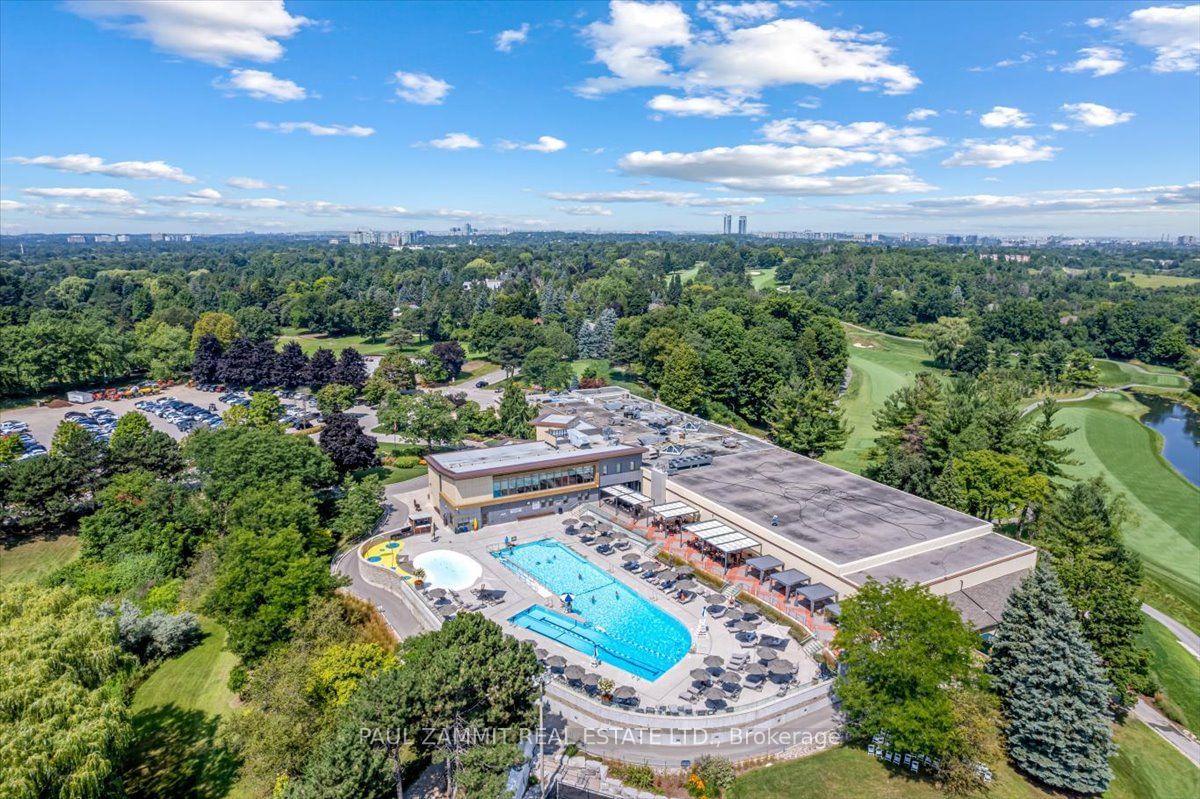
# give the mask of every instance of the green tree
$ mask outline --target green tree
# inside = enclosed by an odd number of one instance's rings
[[[17,460],[24,453],[24,447],[18,435],[14,434],[7,434],[5,435],[0,435],[0,464],[8,464]]]
[[[392,320],[391,309],[389,305],[375,300],[367,299],[357,303],[354,310],[354,330],[367,340],[378,339],[389,327]]]
[[[1047,554],[1068,599],[1076,611],[1076,617],[1086,639],[1102,663],[1111,685],[1115,704],[1119,707],[1131,707],[1139,692],[1144,692],[1149,672],[1148,652],[1138,644],[1144,624],[1139,594],[1142,572],[1140,558],[1122,542],[1121,527],[1129,518],[1121,495],[1115,496],[1100,477],[1090,481],[1076,483],[1055,495],[1038,519],[1035,534],[1037,543]]]
[[[354,404],[356,392],[353,386],[336,383],[331,383],[319,389],[316,394],[317,407],[322,415],[327,416],[344,412]]]
[[[241,336],[255,343],[269,341],[279,334],[279,323],[275,316],[260,307],[254,306],[245,306],[237,310],[233,315],[239,332]]]
[[[977,637],[963,622],[957,610],[943,597],[934,597],[923,587],[893,581],[885,585],[869,580],[857,594],[842,602],[842,617],[832,645],[843,652],[836,687],[852,738],[863,742],[883,733],[894,750],[939,756],[956,751],[957,741],[951,687],[973,685],[976,679],[972,664]]]
[[[241,336],[241,331],[235,319],[229,314],[218,312],[207,312],[200,315],[193,327],[191,335],[191,349],[195,351],[202,337],[207,334],[213,335],[226,349],[233,341]]]
[[[993,641],[987,668],[1005,716],[1005,736],[1009,758],[1023,772],[1052,787],[1084,794],[1103,794],[1113,776],[1108,761],[1115,750],[1112,743],[1108,683],[1100,662],[1083,636],[1075,614],[1051,568],[1042,561],[1011,595]]]
[[[849,432],[842,409],[837,405],[834,393],[818,384],[807,387],[780,386],[775,392],[770,422],[772,440],[781,447],[818,459],[827,452],[840,449],[845,445]]]
[[[153,429],[145,416],[137,412],[128,412],[119,418],[109,442],[108,461],[111,469],[118,472],[143,470],[165,478],[178,473],[185,467],[178,443],[167,433]]]
[[[410,391],[416,389],[416,368],[411,358],[403,353],[392,351],[382,357],[378,366],[369,378],[363,392],[364,398],[369,405],[379,406],[391,391]]]
[[[1045,475],[1031,473],[1025,461],[1020,456],[1001,454],[991,450],[972,450],[955,457],[934,487],[934,494],[940,501],[966,513],[991,521],[998,521],[1015,517],[1029,505],[1039,503],[1046,497],[1049,487]]]
[[[229,631],[229,648],[250,662],[260,658],[273,646],[287,639],[293,625],[303,618],[311,602],[332,590],[334,583],[325,557],[307,552],[301,535],[294,527],[271,530],[234,529],[220,544],[218,566],[212,587],[205,600],[205,609],[224,620]]]
[[[120,650],[114,621],[98,617],[96,602],[79,598],[70,588],[44,588],[31,583],[9,584],[0,585],[0,649],[5,663],[0,675],[0,795],[12,797],[52,797],[56,799],[99,799],[122,794],[119,777],[123,754],[132,737],[127,714],[123,683],[130,660]]]
[[[312,663],[307,692],[319,705],[343,705],[348,702],[364,679],[383,670],[397,667],[398,663],[394,653],[373,642],[333,643]]]
[[[534,433],[529,423],[536,415],[536,408],[526,401],[524,393],[520,386],[510,381],[505,387],[501,399],[498,412],[500,432],[504,435],[514,438],[531,438]]]
[[[249,423],[253,426],[261,428],[275,428],[279,426],[283,413],[282,403],[274,394],[268,391],[257,391],[251,396],[249,405],[247,407]]]
[[[953,371],[960,374],[975,376],[982,374],[988,368],[989,356],[989,349],[987,340],[982,335],[970,335],[956,351],[952,365]]]
[[[333,464],[310,438],[293,436],[273,430],[248,427],[228,427],[216,431],[204,429],[196,431],[185,441],[184,454],[196,466],[207,496],[219,503],[226,504],[239,494],[250,488],[283,484],[296,480],[309,489],[327,488],[337,481]]]
[[[443,442],[452,443],[460,440],[462,432],[453,403],[442,394],[434,392],[423,392],[415,394],[391,394],[379,410],[378,417],[382,425],[396,434],[403,434],[415,439],[425,441],[431,449],[434,444]]]
[[[148,319],[135,326],[134,335],[137,345],[136,358],[147,367],[149,376],[154,379],[178,379],[191,365],[193,359],[189,333],[182,327],[169,325],[157,320]]]
[[[358,480],[348,477],[343,484],[343,495],[337,502],[332,528],[341,541],[351,541],[372,532],[384,514],[383,502],[384,498],[384,489],[379,477],[372,474]]]
[[[705,398],[704,381],[704,372],[699,355],[693,348],[685,343],[679,343],[670,351],[663,369],[659,391],[659,399],[665,404],[686,412],[697,412],[703,407]]]
[[[569,386],[574,376],[569,364],[565,363],[556,351],[548,347],[535,347],[526,355],[522,365],[522,378],[530,384],[540,386],[547,389],[562,389]]]
[[[393,768],[385,751],[363,744],[361,729],[351,724],[340,724],[332,735],[318,745],[299,779],[288,783],[283,793],[284,799],[389,799],[397,795]]]
[[[1098,384],[1099,374],[1094,364],[1094,359],[1090,353],[1083,349],[1074,349],[1068,355],[1064,367],[1059,376],[1060,380],[1064,383],[1080,387],[1091,387]]]
[[[944,316],[938,318],[937,324],[931,328],[926,345],[926,349],[937,365],[943,368],[950,368],[953,363],[958,352],[971,336],[971,330],[969,320],[961,317],[950,317]]]
[[[527,345],[524,339],[516,336],[508,336],[495,343],[489,351],[493,360],[503,367],[508,377],[512,376],[523,360],[527,349]]]

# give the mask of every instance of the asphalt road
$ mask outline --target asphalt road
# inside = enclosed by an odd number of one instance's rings
[[[413,615],[398,597],[389,591],[377,587],[367,582],[362,576],[360,570],[360,562],[356,554],[357,548],[353,548],[333,562],[332,572],[347,576],[350,580],[350,584],[345,590],[358,598],[372,603],[384,617],[398,638],[402,639],[425,632]]]
[[[1142,604],[1141,609],[1143,613],[1167,627],[1170,632],[1175,635],[1181,644],[1190,651],[1192,655],[1200,659],[1200,635],[1168,615],[1146,604]]]
[[[1187,757],[1195,766],[1200,767],[1200,742],[1185,733],[1181,728],[1174,724],[1164,716],[1155,708],[1143,699],[1139,699],[1138,703],[1132,710],[1132,715],[1144,723],[1165,740]]]

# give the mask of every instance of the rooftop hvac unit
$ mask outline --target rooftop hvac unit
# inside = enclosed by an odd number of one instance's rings
[[[687,455],[671,458],[667,463],[667,470],[669,474],[674,474],[680,471],[710,465],[713,459],[711,454],[703,453],[705,454]]]

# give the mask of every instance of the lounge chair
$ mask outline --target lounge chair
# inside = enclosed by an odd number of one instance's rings
[[[679,698],[690,703],[696,702],[699,698],[699,694],[693,690],[689,689],[679,695]]]
[[[614,550],[610,544],[602,544],[596,547],[596,552],[602,555],[606,555],[610,554]]]
[[[624,551],[629,549],[630,545],[630,541],[622,539],[624,540],[617,541],[614,545],[616,549]]]

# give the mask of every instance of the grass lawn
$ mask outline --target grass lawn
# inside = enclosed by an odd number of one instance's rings
[[[850,342],[850,365],[853,375],[851,382],[840,403],[851,431],[846,446],[840,451],[827,454],[822,460],[832,465],[857,473],[865,467],[865,458],[876,436],[873,414],[889,395],[912,381],[919,371],[939,371],[932,365],[922,343],[875,332],[864,332],[860,329],[851,328],[846,331]]]
[[[1101,385],[1112,387],[1121,386],[1133,383],[1164,388],[1186,388],[1187,382],[1182,376],[1172,370],[1166,368],[1105,359],[1096,359],[1095,364],[1100,374],[1099,381]]]
[[[677,270],[669,273],[669,275],[679,275],[682,284],[685,284],[694,279],[698,273],[701,263],[698,263],[689,269]]]
[[[1135,518],[1125,530],[1125,541],[1141,555],[1149,578],[1195,611],[1200,613],[1200,542],[1200,491],[1175,471],[1161,455],[1162,436],[1137,421],[1145,407],[1126,394],[1108,394],[1083,402],[1063,405],[1058,418],[1061,423],[1077,428],[1066,441],[1079,465],[1068,467],[1068,471],[1078,477],[1103,476],[1111,488],[1125,496]]]
[[[220,717],[231,709],[234,696],[226,686],[230,671],[236,662],[236,657],[224,649],[226,633],[222,626],[207,619],[202,625],[207,636],[198,646],[178,657],[163,663],[135,692],[131,708],[135,740],[128,756],[128,766],[124,776],[126,790],[131,797],[201,797],[208,799],[227,796],[236,782],[239,765],[236,758],[220,742],[217,735]]]
[[[588,367],[594,368],[597,374],[606,378],[609,384],[626,389],[636,396],[647,398],[653,398],[653,393],[649,387],[637,381],[634,375],[630,372],[612,368],[609,359],[579,359],[571,362],[571,366],[576,376],[581,376]]]
[[[351,346],[364,355],[382,355],[390,349],[386,342],[386,336],[378,340],[367,341],[362,336],[354,335],[331,337],[318,333],[296,332],[294,328],[287,328],[284,333],[278,337],[277,344],[280,348],[284,345],[293,341],[299,344],[306,355],[310,355],[319,348],[331,349],[336,356],[343,350]]]
[[[1134,272],[1124,272],[1123,274],[1127,281],[1141,288],[1155,289],[1156,288],[1190,286],[1200,283],[1200,278],[1181,276],[1150,274]]]
[[[26,540],[14,546],[0,548],[0,582],[28,582],[37,580],[49,573],[73,561],[78,555],[80,546],[78,537],[73,535],[61,535],[54,537],[37,537]]]
[[[840,747],[813,756],[756,770],[740,776],[728,794],[729,799],[792,799],[798,796],[830,797],[836,799],[944,799],[946,794],[930,783],[889,768],[859,749]],[[1195,795],[1200,786],[1200,770],[1140,722],[1132,721],[1117,730],[1115,737],[1122,751],[1111,761],[1115,776],[1106,797],[1113,799],[1165,799]],[[1001,765],[988,795],[989,799],[1048,799],[1053,796],[1027,781],[1007,765]]]
[[[377,467],[355,471],[354,476],[359,479],[372,474],[379,476],[384,485],[388,485],[422,476],[427,473],[428,467],[424,465],[402,468],[384,465]],[[404,444],[397,444],[385,442],[380,442],[377,447],[381,455],[399,452],[406,454],[412,451],[413,447],[419,446],[424,451],[424,445]],[[374,432],[386,432],[377,427]]]
[[[753,287],[757,290],[764,291],[772,290],[776,287],[777,283],[775,275],[777,268],[761,269],[757,269],[749,271]]]
[[[1166,627],[1147,617],[1142,637],[1142,644],[1150,650],[1152,675],[1169,699],[1178,709],[1184,725],[1194,732],[1200,731],[1200,662],[1194,654],[1188,651]]]

